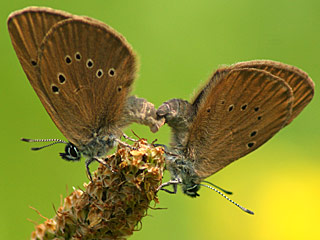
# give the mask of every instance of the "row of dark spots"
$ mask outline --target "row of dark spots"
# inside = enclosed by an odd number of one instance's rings
[[[259,107],[255,107],[254,110],[256,112],[258,112],[260,108]],[[262,118],[260,114],[257,118],[257,120],[262,120],[260,119]]]
[[[68,55],[65,56],[65,61],[67,64],[71,64],[72,62],[72,60],[70,56]],[[81,56],[81,55],[78,51],[75,55],[75,59],[78,61],[80,61],[82,57]],[[37,62],[35,60],[31,59],[31,65],[33,66],[37,66]]]
[[[249,142],[247,145],[248,148],[252,148],[255,144],[255,142]],[[250,133],[250,137],[253,137],[257,135],[257,131],[253,130],[255,131],[253,131]],[[255,107],[254,110],[256,112],[257,112],[261,109],[259,107]],[[257,120],[261,120],[261,118],[263,117],[259,116],[258,115]]]
[[[245,111],[247,109],[248,105],[249,104],[243,104],[240,109],[242,110],[240,111]],[[233,104],[229,106],[228,111],[230,112],[234,109],[234,105]],[[222,104],[224,104],[224,101],[222,101]],[[255,109],[259,109],[257,106]]]
[[[58,79],[60,84],[64,84],[66,80],[66,77],[61,73],[58,74]],[[70,56],[68,54],[65,58],[65,62],[68,64],[72,64],[72,60]],[[96,75],[99,79],[100,78],[103,76],[103,71],[102,69],[98,69]],[[108,72],[109,76],[113,77],[115,74],[115,70],[112,68],[110,68]],[[80,61],[82,57],[80,53],[78,51],[75,55],[75,59],[78,61]],[[88,68],[92,68],[93,66],[93,62],[90,58],[89,60],[88,58],[87,65]],[[54,93],[58,93],[59,92],[59,88],[56,86],[52,86],[52,90]],[[34,60],[31,60],[31,64],[34,66],[38,65],[36,64],[38,63]],[[121,91],[121,87],[120,88],[119,86],[118,91]]]
[[[64,74],[63,73],[59,73],[58,76],[58,80],[60,84],[64,84],[66,82],[66,78]],[[96,74],[98,78],[101,78],[103,74],[103,73],[102,69],[98,69]],[[52,88],[53,93],[58,94],[59,90],[59,88],[57,86],[53,85]],[[113,75],[112,76],[115,74],[114,69],[110,69],[109,71],[109,75]],[[118,90],[119,93],[122,89],[122,88],[120,85],[117,90]]]
[[[66,76],[65,78],[64,74],[60,73],[58,75],[58,80],[60,84],[64,84],[66,81]],[[59,90],[59,88],[57,86],[53,85],[52,88],[53,93],[58,94]],[[101,78],[103,74],[103,72],[100,68],[97,72],[97,74],[96,74],[98,78]],[[117,89],[119,93],[122,89],[122,88],[120,85]]]
[[[112,68],[111,67],[108,71],[108,75],[111,77],[114,77],[115,75],[115,70]],[[96,75],[99,79],[100,78],[103,76],[103,70],[102,69],[98,69],[96,73]]]
[[[88,59],[86,63],[87,68],[92,68],[94,65],[94,63],[92,59]],[[111,77],[115,76],[115,70],[114,68],[110,68],[108,71],[108,75]],[[104,72],[103,71],[102,69],[98,69],[96,73],[96,75],[99,79],[100,78],[102,77]]]
[[[242,111],[246,110],[248,105],[246,104],[245,104],[241,106],[241,111]],[[228,111],[230,112],[234,110],[234,106],[233,104],[229,106]],[[256,112],[258,112],[260,108],[259,107],[255,107],[254,110]],[[257,118],[257,120],[261,120],[263,118],[259,115]],[[223,104],[224,104],[224,101],[220,102]]]
[[[58,73],[58,80],[60,84],[64,84],[66,82],[66,78],[64,74],[62,73]],[[53,93],[58,94],[59,92],[59,88],[57,86],[53,85],[52,84],[52,89]]]
[[[71,64],[72,62],[72,58],[68,55],[65,56],[65,61],[67,64]],[[82,57],[80,53],[78,51],[75,55],[75,59],[78,61],[80,61]],[[37,62],[35,60],[31,59],[31,64],[32,66],[36,66],[37,64]]]
[[[250,133],[250,137],[252,137],[252,138],[257,135],[257,131],[255,130]],[[255,144],[255,142],[249,142],[247,145],[248,148],[252,148]]]
[[[94,65],[94,63],[92,59],[88,59],[86,63],[87,68],[92,68]],[[100,78],[103,76],[103,71],[102,69],[98,69],[96,73],[96,75],[99,79]],[[112,68],[110,68],[108,72],[109,76],[112,77],[115,75],[115,70]],[[80,53],[78,51],[75,55],[75,59],[78,61],[82,60],[80,59],[82,58]],[[65,59],[66,63],[69,64],[72,62],[70,56],[67,55]]]
[[[76,52],[74,56],[76,61],[80,61],[82,58],[81,54],[78,52]],[[70,56],[68,55],[65,56],[65,61],[67,64],[71,64],[72,62],[72,60]]]
[[[60,84],[64,84],[66,82],[66,78],[64,74],[60,73],[58,75],[58,80]],[[97,78],[101,78],[103,75],[103,71],[102,69],[98,69],[96,73]],[[72,62],[72,60],[70,56],[68,55],[65,56],[65,61],[67,64],[71,64]],[[92,68],[93,66],[94,65],[92,60],[88,58],[87,62],[87,66],[88,68]],[[52,84],[52,89],[53,93],[57,94],[59,93],[59,89],[57,86],[53,85]],[[78,52],[76,53],[75,54],[75,59],[79,62],[82,58],[81,54]],[[115,70],[112,68],[110,68],[108,72],[109,76],[112,77],[115,75]],[[37,62],[35,60],[31,59],[31,65],[33,66],[37,66]],[[121,85],[118,89],[119,93],[122,89],[122,88]]]
[[[248,105],[249,104],[244,104],[240,107],[241,111],[245,111],[247,109]],[[249,142],[247,145],[248,148],[252,148],[255,144],[255,142]],[[255,137],[257,134],[257,130],[256,132],[255,130],[250,133],[250,137]],[[229,113],[230,112],[234,110],[234,106],[235,105],[231,104],[228,109]],[[259,107],[255,107],[254,110],[256,112],[257,112],[261,109]],[[261,120],[262,118],[263,117],[259,116],[258,115],[257,120]],[[224,106],[225,102],[223,99],[221,102],[222,106],[223,104]],[[208,111],[206,112],[210,112],[210,108],[206,110]]]
[[[249,104],[243,104],[241,107],[241,111],[245,111],[247,109],[248,105]],[[230,112],[234,110],[234,106],[233,104],[229,106],[228,111]],[[258,112],[260,108],[259,107],[255,107],[254,110],[256,112]],[[259,116],[258,115],[257,120],[261,120],[262,118],[263,117]],[[225,103],[225,101],[223,100],[221,100],[221,104],[224,105]],[[211,109],[209,108],[208,107],[207,112],[210,113]]]
[[[247,104],[243,104],[245,105],[242,105],[240,109],[242,110],[240,111],[242,111],[246,110],[248,105]],[[229,106],[228,111],[230,112],[234,109],[234,105],[233,104]]]
[[[255,142],[249,142],[247,145],[248,148],[252,148],[255,144]],[[257,131],[253,130],[255,131],[253,131],[250,133],[250,137],[253,137],[257,135]],[[259,107],[255,107],[254,110],[256,112],[258,112],[260,108]],[[261,116],[259,116],[258,115],[257,120],[261,120]]]

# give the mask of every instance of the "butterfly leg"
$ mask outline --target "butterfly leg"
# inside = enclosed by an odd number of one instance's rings
[[[125,126],[131,123],[132,122],[134,122],[148,126],[152,132],[157,132],[162,125],[164,125],[165,119],[163,118],[159,118],[156,113],[156,110],[153,104],[149,102],[145,99],[143,98],[139,98],[135,96],[130,96],[127,100],[124,109],[123,113],[123,117],[119,123],[120,127]]]
[[[130,148],[128,149],[134,150],[135,148],[128,144],[124,142],[119,139],[115,139],[115,141],[124,146]]]
[[[128,136],[124,133],[123,132],[123,136],[124,138],[133,142],[137,142],[139,140],[136,140]]]
[[[86,160],[85,165],[86,163],[86,168],[87,174],[91,182],[93,182],[92,176],[90,170],[89,166],[92,162],[96,160],[95,158],[90,158]]]
[[[115,173],[115,171],[111,168],[109,164],[107,164],[107,162],[109,159],[107,156],[106,158],[102,160],[95,158],[94,160],[108,168],[111,172]]]
[[[91,159],[87,159],[85,163],[86,163],[86,165],[87,175],[88,175],[91,182],[93,181],[92,178],[91,172],[90,171],[89,166],[92,162],[96,161],[101,164],[108,168],[109,168],[110,171],[114,173],[115,171],[112,169],[111,168],[106,162],[96,158],[89,158]]]
[[[195,115],[195,110],[194,106],[187,101],[180,99],[172,99],[165,102],[160,106],[156,112],[159,118],[165,118],[165,122],[172,128],[173,145],[178,146],[182,146],[184,145],[189,132],[190,127],[193,119]]]
[[[168,193],[172,194],[176,194],[177,192],[177,187],[179,183],[181,183],[180,181],[176,179],[177,180],[171,180],[167,182],[162,184],[158,187],[157,191],[162,190]],[[172,185],[173,187],[173,191],[171,191],[163,187],[170,186],[168,185]]]
[[[166,145],[162,144],[152,144],[156,147],[160,147],[159,146],[164,148],[165,151],[169,151],[168,147]]]
[[[171,100],[164,102],[157,110],[156,114],[160,117],[164,117],[169,126],[177,128],[187,128],[191,122],[192,118],[194,115],[194,109],[193,105],[188,102],[188,101],[180,99],[171,99]]]

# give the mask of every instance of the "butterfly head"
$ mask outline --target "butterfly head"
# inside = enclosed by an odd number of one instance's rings
[[[81,157],[81,153],[77,147],[73,144],[69,142],[66,146],[65,148],[65,152],[64,153],[60,153],[61,158],[68,161],[79,161]]]
[[[200,187],[200,185],[198,184],[195,184],[191,185],[182,185],[182,189],[184,193],[185,194],[193,198],[200,196],[197,192],[199,191]]]
[[[172,180],[177,180],[180,184],[182,188],[183,193],[191,197],[195,197],[200,196],[197,192],[198,192],[200,188],[200,184],[201,180],[199,176],[195,173],[193,165],[193,161],[190,161],[192,160],[186,158],[183,154],[179,155],[170,155],[166,157],[166,166],[169,171],[171,175]]]

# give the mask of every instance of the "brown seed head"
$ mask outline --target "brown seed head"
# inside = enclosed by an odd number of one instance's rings
[[[138,224],[147,213],[151,201],[158,203],[158,199],[156,195],[156,190],[161,183],[164,169],[164,153],[162,147],[155,147],[147,143],[144,139],[141,139],[133,145],[135,151],[124,147],[119,147],[116,153],[110,156],[105,160],[108,166],[101,164],[98,169],[94,172],[93,182],[84,185],[85,191],[77,189],[64,199],[64,203],[58,209],[55,216],[51,219],[46,220],[44,224],[36,225],[36,230],[31,234],[31,239],[125,239],[132,234]]]

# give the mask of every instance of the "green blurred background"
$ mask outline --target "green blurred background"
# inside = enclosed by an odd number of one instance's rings
[[[319,58],[320,48],[320,1],[271,0],[267,1],[243,0],[221,0],[191,1],[179,0],[143,1],[121,0],[64,1],[32,1],[14,0],[0,3],[1,79],[0,98],[1,120],[1,194],[0,239],[28,239],[35,226],[27,218],[40,223],[44,220],[28,206],[36,207],[46,218],[54,215],[52,204],[59,206],[61,194],[65,198],[67,186],[71,192],[73,186],[81,186],[86,179],[84,163],[72,163],[61,160],[57,153],[63,151],[63,146],[55,146],[39,152],[30,151],[31,145],[19,141],[20,137],[39,138],[64,138],[48,116],[30,85],[19,63],[11,44],[6,25],[6,19],[10,12],[29,6],[47,6],[80,15],[86,15],[100,20],[110,25],[126,37],[140,57],[140,75],[135,84],[134,94],[146,98],[158,107],[163,101],[177,97],[189,99],[193,93],[220,64],[230,64],[240,61],[259,59],[271,59],[298,66],[310,74],[317,88],[320,84]],[[232,199],[255,212],[254,217],[244,213],[214,192],[207,189],[200,189],[201,198],[191,199],[181,193],[170,195],[163,192],[159,194],[160,206],[168,210],[149,210],[150,216],[144,217],[142,230],[133,234],[132,239],[320,239],[319,227],[320,203],[320,143],[320,104],[317,95],[302,114],[260,149],[238,161],[208,179],[214,183],[234,192]],[[165,125],[158,134],[151,134],[146,126],[131,125],[126,131],[130,136],[132,128],[139,136],[167,144],[170,138],[169,128]]]

